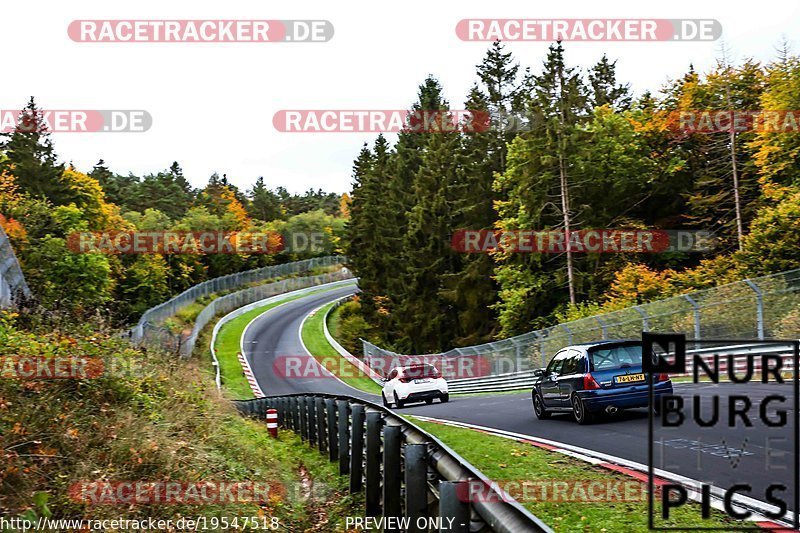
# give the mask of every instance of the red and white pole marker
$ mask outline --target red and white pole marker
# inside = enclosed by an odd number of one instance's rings
[[[268,409],[266,414],[267,426],[269,433],[273,438],[277,438],[278,434],[278,413],[276,409]]]

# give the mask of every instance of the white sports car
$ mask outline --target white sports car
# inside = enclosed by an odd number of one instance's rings
[[[430,405],[436,397],[443,403],[449,401],[448,387],[447,383],[436,368],[429,364],[417,364],[412,366],[398,367],[394,368],[383,381],[382,397],[384,406],[388,407],[393,404],[397,408],[403,407],[406,403],[424,401]]]

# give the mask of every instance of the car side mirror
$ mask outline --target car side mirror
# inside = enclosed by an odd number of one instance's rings
[[[541,377],[543,374],[544,376],[544,369],[540,368],[536,368],[533,373],[535,377]]]

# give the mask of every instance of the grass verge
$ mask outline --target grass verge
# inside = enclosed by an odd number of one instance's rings
[[[336,466],[288,432],[282,432],[277,440],[269,437],[262,422],[241,417],[229,402],[220,398],[213,383],[206,379],[199,360],[182,360],[156,349],[138,350],[100,324],[44,326],[33,330],[18,328],[14,315],[0,312],[0,359],[9,375],[0,380],[0,449],[3,461],[0,470],[0,516],[22,517],[35,523],[37,518],[98,520],[125,517],[151,517],[156,520],[199,517],[226,519],[250,517],[277,518],[284,531],[335,531],[345,516],[363,514],[362,505],[346,494],[346,479],[336,475]],[[156,483],[166,481],[187,483],[230,482],[266,482],[286,489],[264,502],[207,503],[132,503],[115,491],[71,492],[75,484],[130,482]],[[34,361],[92,361],[93,374],[78,374],[68,379],[13,379],[15,359]],[[100,494],[104,505],[91,503]]]
[[[320,364],[333,373],[349,386],[369,393],[380,394],[382,388],[359,369],[339,354],[328,341],[324,334],[324,324],[326,312],[336,303],[332,302],[319,309],[305,320],[301,333],[303,342],[308,350]]]
[[[468,429],[421,421],[413,417],[409,417],[415,424],[439,438],[487,476],[498,483],[509,482],[526,482],[530,484],[560,481],[572,482],[576,481],[610,483],[635,483],[642,486],[638,494],[646,492],[646,483],[640,483],[627,476],[579,460],[565,455],[522,443]],[[584,531],[613,532],[618,531],[647,532],[648,503],[646,497],[640,501],[566,502],[541,501],[544,498],[522,497],[517,500],[556,531]],[[700,505],[692,504],[672,510],[670,520],[655,522],[659,527],[713,527],[727,529],[741,524],[714,510],[709,520],[700,520]],[[522,494],[539,495],[537,491],[523,491]]]

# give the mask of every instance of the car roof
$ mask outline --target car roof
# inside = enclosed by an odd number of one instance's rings
[[[403,366],[398,366],[393,368],[392,370],[396,370],[401,371],[405,370],[410,369],[425,367],[431,367],[435,369],[436,369],[435,365],[434,365],[430,363],[418,363],[416,364],[409,365]]]
[[[609,340],[606,340],[589,342],[576,344],[565,347],[566,348],[581,348],[588,349],[601,346],[605,346],[609,347],[618,346],[637,344],[641,344],[641,340],[631,339],[613,339]]]

